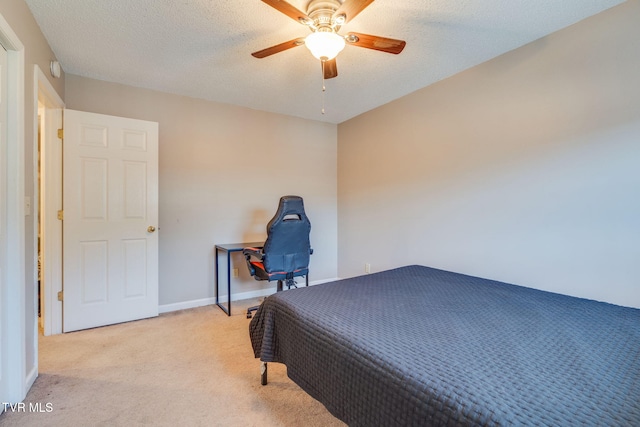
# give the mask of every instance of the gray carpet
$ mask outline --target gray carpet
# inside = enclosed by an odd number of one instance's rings
[[[259,377],[259,361],[253,358],[248,331],[248,322],[242,309],[257,301],[247,301],[233,306],[234,315],[228,318],[216,305],[164,314],[155,318],[49,337],[39,337],[39,376],[25,399],[25,412],[8,411],[0,416],[0,425],[6,426],[213,426],[344,426],[319,403],[306,394],[286,376],[286,367],[273,363],[269,365],[269,384],[261,387]]]

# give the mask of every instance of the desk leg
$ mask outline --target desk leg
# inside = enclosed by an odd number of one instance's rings
[[[231,310],[231,254],[230,250],[227,254],[227,298],[228,306],[227,304],[228,310],[227,315],[230,316]]]
[[[219,297],[219,264],[218,260],[219,250],[220,249],[216,248],[215,257],[215,293],[216,305],[220,308],[230,317],[230,308],[231,310],[230,301],[230,254],[228,251],[227,254],[228,259],[227,263],[228,269],[227,274],[228,304],[227,308],[223,306],[220,302]]]
[[[214,255],[215,263],[215,277],[214,281],[215,285],[215,301],[216,305],[219,305],[219,288],[218,277],[219,273],[218,258],[219,251],[217,247],[215,249],[215,257]]]

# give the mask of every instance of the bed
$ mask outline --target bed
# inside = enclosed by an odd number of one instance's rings
[[[573,425],[640,426],[640,310],[547,292],[422,266],[414,265],[310,287],[277,293],[265,299],[249,326],[254,355],[263,362],[278,362],[286,365],[288,376],[311,396],[323,403],[334,416],[352,426],[401,426],[541,425],[558,426]]]

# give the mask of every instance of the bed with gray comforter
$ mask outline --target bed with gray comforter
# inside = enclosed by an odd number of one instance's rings
[[[541,425],[640,426],[640,310],[552,293],[420,266],[409,266],[311,287],[281,292],[266,298],[249,325],[254,355],[264,362],[279,362],[287,365],[287,375],[305,391],[324,404],[333,415],[352,426],[411,426]]]

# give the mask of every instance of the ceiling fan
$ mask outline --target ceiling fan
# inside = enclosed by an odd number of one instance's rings
[[[263,58],[302,45],[306,45],[314,56],[321,61],[324,79],[334,78],[338,75],[336,61],[336,57],[346,44],[395,54],[399,54],[406,45],[406,41],[365,34],[350,32],[343,36],[337,33],[341,26],[347,23],[375,0],[344,0],[341,4],[340,0],[311,0],[308,5],[306,14],[286,1],[282,0],[261,0],[265,3],[298,22],[308,27],[313,32],[305,37],[301,37],[252,53],[255,58]]]

